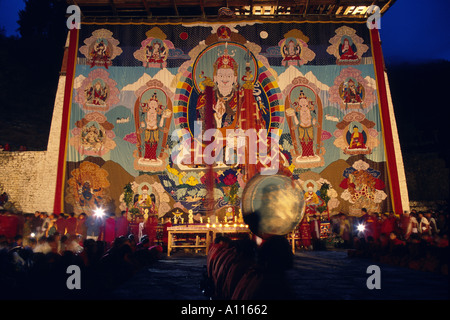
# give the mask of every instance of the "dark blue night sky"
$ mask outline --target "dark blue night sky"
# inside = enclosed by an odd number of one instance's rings
[[[397,0],[381,19],[381,35],[383,51],[386,61],[391,63],[402,62],[424,62],[432,60],[445,60],[450,61],[450,37],[448,32],[450,25],[448,14],[450,10],[450,1],[446,0],[434,0],[430,1],[414,0]]]

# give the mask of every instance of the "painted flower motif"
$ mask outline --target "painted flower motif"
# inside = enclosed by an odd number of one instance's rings
[[[195,186],[195,185],[199,184],[199,182],[195,177],[191,175],[192,176],[190,176],[186,179],[185,183],[191,186]]]
[[[233,185],[236,181],[237,183],[237,179],[236,176],[230,173],[228,174],[227,174],[225,178],[222,180],[224,184],[228,186]]]

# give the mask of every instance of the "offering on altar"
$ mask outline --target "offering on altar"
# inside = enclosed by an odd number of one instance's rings
[[[183,217],[182,219],[183,211],[179,209],[176,210],[172,212],[173,216],[174,225],[175,224],[183,223],[184,221]]]
[[[233,207],[229,207],[228,209],[227,207],[227,211],[224,218],[224,223],[230,223],[234,222],[234,212]]]
[[[188,222],[189,224],[193,224],[194,223],[193,214],[192,210],[189,210],[188,218]]]
[[[242,211],[240,208],[239,211],[237,222],[242,224],[244,221],[242,213]]]

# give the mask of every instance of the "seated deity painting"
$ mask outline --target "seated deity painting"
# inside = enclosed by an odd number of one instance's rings
[[[96,112],[86,113],[83,119],[80,120],[75,123],[75,127],[71,131],[71,136],[68,143],[75,148],[80,155],[98,156],[102,156],[116,148],[114,129],[114,125],[106,120],[108,119],[103,114]]]
[[[345,115],[340,122],[336,124],[336,130],[334,133],[335,138],[334,145],[342,150],[344,154],[350,155],[365,154],[371,154],[374,148],[375,148],[379,145],[378,132],[375,127],[375,122],[368,120],[363,113],[353,111]]]
[[[341,98],[342,98],[343,103],[349,107],[362,104],[364,100],[364,88],[361,84],[360,85],[356,79],[349,78],[347,81],[343,82],[340,87],[339,89]]]
[[[374,83],[374,79],[370,77],[362,77],[362,71],[352,67],[347,67],[342,69],[339,75],[335,78],[333,86],[330,87],[329,92],[329,101],[334,104],[346,113],[356,111],[360,112],[361,111],[367,112],[376,102],[376,96]]]
[[[166,34],[159,28],[155,27],[148,31],[146,33],[147,38],[141,42],[141,47],[136,51],[133,54],[136,59],[142,62],[142,65],[147,68],[156,68],[161,69],[167,67],[167,60],[170,54],[170,50],[175,49],[173,43],[169,40],[167,38]]]
[[[365,132],[360,130],[357,125],[353,125],[352,132],[348,131],[347,134],[347,141],[349,144],[348,149],[357,149],[366,150],[367,148],[365,143],[367,140],[367,136]]]
[[[341,43],[339,47],[339,61],[344,61],[359,62],[360,60],[359,56],[357,54],[357,49],[352,40],[351,37],[347,36],[343,36],[341,40]]]
[[[103,65],[107,66],[110,65],[110,47],[108,47],[108,43],[107,39],[99,38],[92,46],[90,49],[90,54],[92,66],[97,65],[101,66]]]
[[[361,64],[364,54],[369,50],[368,46],[364,43],[364,39],[356,34],[356,30],[347,26],[341,26],[335,30],[335,35],[328,41],[331,45],[327,48],[327,52],[331,55],[336,56],[336,65],[356,65]]]
[[[198,140],[199,135],[203,135],[206,129],[217,129],[216,134],[211,140],[224,147],[230,130],[244,129],[267,129],[271,120],[268,100],[268,96],[258,81],[258,75],[259,69],[258,62],[250,50],[244,45],[238,42],[218,41],[206,47],[193,59],[192,72],[183,81],[179,87],[183,88],[177,96],[183,104],[187,104],[186,116],[181,116],[175,122],[188,131],[190,135],[187,147],[192,152],[184,152],[186,156],[179,164],[181,169],[185,168],[184,164],[194,164],[191,168],[195,169],[204,166],[203,151],[209,142]],[[223,156],[225,152],[217,153],[222,158],[215,161],[215,166],[226,166]],[[244,90],[251,87],[251,91],[247,95],[251,103],[246,102]],[[185,93],[187,86],[192,91]],[[245,104],[249,104],[249,109],[245,110]],[[250,121],[255,125],[248,127]],[[267,84],[272,80],[267,77]],[[250,113],[252,118],[248,119]]]
[[[285,40],[286,41],[282,48],[283,62],[284,63],[290,65],[294,64],[295,65],[301,58],[300,59],[301,53],[301,48],[296,39],[290,38]]]
[[[96,79],[85,89],[86,101],[86,105],[89,106],[100,106],[105,107],[106,105],[106,101],[108,97],[108,88],[104,81],[101,79]]]
[[[240,106],[242,103],[239,93],[245,80],[248,80],[249,74],[255,75],[257,68],[256,62],[254,58],[245,47],[239,44],[225,42],[209,47],[200,54],[195,63],[194,68],[194,79],[198,92],[198,96],[196,110],[196,120],[200,120],[205,119],[206,113],[212,111],[213,115],[213,126],[218,129],[233,129],[237,127],[242,119],[240,112]],[[212,86],[212,110],[207,110],[208,106],[206,104],[207,86]]]
[[[281,64],[286,67],[293,66],[300,66],[306,64],[311,61],[315,58],[315,54],[308,46],[309,38],[302,31],[297,29],[294,29],[285,34],[284,33],[284,38],[279,41],[278,45],[280,49],[281,56],[283,57]]]
[[[159,66],[161,65],[166,66],[166,64],[163,65],[167,57],[168,50],[167,50],[162,41],[158,39],[154,39],[153,41],[146,46],[146,49],[145,54],[146,60],[150,66],[154,65]]]
[[[99,67],[103,67],[107,69],[112,65],[112,61],[114,58],[122,53],[122,49],[118,47],[119,43],[118,39],[113,38],[113,32],[104,28],[93,31],[91,37],[84,40],[84,46],[80,47],[80,52],[85,56],[87,64],[92,68],[97,66]]]
[[[111,78],[109,72],[101,68],[97,68],[91,71],[90,71],[87,77],[81,74],[75,79],[75,86],[76,94],[74,100],[77,103],[86,111],[90,111],[107,112],[120,101],[119,96],[119,90],[117,87],[117,82]]]

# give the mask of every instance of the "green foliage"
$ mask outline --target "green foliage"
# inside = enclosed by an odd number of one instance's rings
[[[128,183],[124,188],[124,201],[126,204],[129,209],[133,201],[133,198],[134,194],[131,185],[131,183]]]
[[[233,205],[236,203],[237,198],[237,194],[239,190],[239,186],[238,183],[234,183],[231,187],[229,197],[229,202],[232,206]]]
[[[323,183],[319,191],[320,193],[320,197],[323,201],[324,202],[323,205],[317,207],[317,211],[321,213],[322,213],[327,210],[327,205],[330,199],[330,198],[328,195],[328,191],[330,187],[330,185],[326,183]]]

